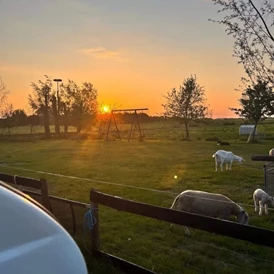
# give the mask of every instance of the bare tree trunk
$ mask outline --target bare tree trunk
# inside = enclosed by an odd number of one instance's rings
[[[33,129],[33,124],[31,124],[30,133],[31,136]]]
[[[54,96],[52,96],[52,107],[54,116],[55,128],[55,132],[56,136],[59,136],[60,132],[60,127],[59,118],[58,114],[57,107],[56,97]]]
[[[48,95],[45,95],[45,100],[44,115],[44,126],[46,138],[50,138],[50,130],[49,115],[49,110],[48,99]]]
[[[247,139],[247,143],[253,143],[255,140],[256,134],[256,130],[258,123],[255,123],[253,130],[249,136],[248,141]]]
[[[77,134],[81,133],[81,130],[82,128],[80,124],[78,124],[77,129]]]
[[[186,137],[186,138],[184,139],[189,140],[189,126],[187,122],[183,125],[185,125]]]
[[[64,133],[67,134],[68,130],[68,115],[66,103],[64,103]]]

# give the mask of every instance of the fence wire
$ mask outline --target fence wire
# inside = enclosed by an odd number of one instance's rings
[[[193,229],[190,236],[186,236],[182,227],[178,225],[174,225],[171,227],[169,223],[159,221],[144,217],[122,212],[103,206],[99,206],[100,225],[99,226],[100,232],[101,250],[105,252],[129,261],[156,272],[169,274],[186,272],[193,273],[274,273],[274,254],[272,249],[221,236]],[[53,213],[64,228],[83,246],[90,247],[91,243],[85,223],[84,215],[90,208],[89,204],[77,203],[70,203],[68,200],[51,197],[51,205]],[[41,202],[40,194],[31,196],[38,201]]]
[[[164,222],[113,210],[104,206],[100,206],[100,214],[104,216],[100,218],[100,231],[101,247],[103,251],[133,262],[158,273],[203,273],[274,273],[274,256],[273,249],[233,239],[198,230],[191,229],[191,236],[186,236],[181,226],[177,225],[170,226],[170,224]]]

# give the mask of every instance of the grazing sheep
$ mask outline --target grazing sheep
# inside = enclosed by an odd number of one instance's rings
[[[271,204],[274,208],[274,197],[270,196],[264,191],[261,189],[256,189],[253,194],[253,199],[255,207],[255,212],[257,212],[259,206],[259,215],[262,215],[263,213],[263,207],[265,210],[265,214],[268,214],[268,204]]]
[[[269,152],[269,156],[274,156],[274,148],[272,148]]]
[[[219,150],[211,156],[214,158],[215,158],[215,169],[217,172],[218,168],[218,163],[220,164],[220,168],[222,172],[223,170],[223,164],[226,163],[226,170],[231,170],[231,167],[234,160],[238,162],[240,164],[244,161],[245,161],[242,157],[235,155],[232,152],[223,150]],[[228,166],[229,163],[229,168]]]
[[[230,199],[222,194],[218,194],[201,191],[193,190],[186,190],[178,195],[175,199],[171,207],[171,209],[202,215],[209,217],[220,218],[225,220],[229,220],[231,216],[236,216],[238,222],[242,224],[248,224],[249,217],[245,210]],[[185,234],[190,234],[189,229],[185,226]]]
[[[225,141],[218,140],[217,143],[217,145],[230,145],[230,143]]]

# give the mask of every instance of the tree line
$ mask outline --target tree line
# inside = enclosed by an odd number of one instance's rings
[[[272,67],[274,59],[274,38],[271,32],[274,25],[274,9],[270,0],[265,0],[258,4],[251,0],[211,0],[219,8],[218,13],[224,14],[223,19],[218,20],[208,19],[213,22],[225,26],[225,32],[234,39],[233,56],[238,58],[238,64],[243,66],[246,76],[241,78],[242,84],[239,89],[241,93],[239,100],[239,107],[229,107],[229,109],[240,117],[252,122],[255,126],[250,142],[254,142],[256,129],[259,123],[265,119],[274,115],[274,97],[273,93],[274,79],[274,71]],[[75,126],[78,133],[96,122],[98,118],[98,110],[97,91],[92,83],[84,82],[80,85],[71,80],[61,84],[57,91],[53,87],[53,80],[45,75],[45,80],[31,83],[33,93],[28,96],[29,105],[33,111],[33,115],[26,118],[23,110],[14,111],[12,105],[6,103],[8,92],[0,77],[0,105],[3,123],[26,123],[27,119],[33,123],[38,122],[37,118],[43,121],[46,137],[50,137],[50,123],[55,124],[55,134],[60,134],[60,125],[64,125],[64,133],[68,131],[68,126]],[[163,95],[166,101],[163,105],[164,109],[163,116],[168,117],[178,118],[184,127],[184,140],[190,140],[189,126],[192,121],[200,121],[211,117],[211,112],[206,102],[205,88],[199,84],[196,75],[192,75],[183,80],[178,89],[174,88]],[[143,119],[148,118],[143,115]]]
[[[32,92],[28,96],[28,103],[32,111],[32,115],[27,115],[23,109],[14,109],[12,104],[7,101],[10,92],[0,77],[0,109],[1,113],[0,124],[0,128],[6,128],[9,132],[12,127],[30,125],[31,127],[43,125],[46,137],[51,137],[51,129],[50,125],[54,125],[54,132],[58,137],[61,125],[65,134],[68,132],[68,127],[71,126],[76,128],[77,133],[81,133],[82,130],[88,130],[97,123],[108,123],[110,113],[100,113],[99,105],[97,99],[98,93],[92,83],[85,82],[80,85],[71,80],[58,86],[58,93],[54,86],[53,79],[45,75],[45,81],[31,82]],[[116,114],[116,119],[121,123],[131,123],[133,119],[133,114],[127,112]],[[144,122],[151,121],[153,118],[144,113],[137,114],[139,121]]]
[[[243,66],[246,75],[241,78],[242,85],[237,90],[241,92],[239,100],[239,107],[229,107],[229,109],[240,117],[255,124],[253,132],[247,142],[254,142],[256,129],[259,123],[269,117],[274,116],[274,96],[273,92],[274,80],[274,71],[273,67],[274,55],[274,37],[272,34],[274,23],[274,8],[271,0],[258,1],[246,0],[212,0],[215,6],[219,7],[218,14],[224,14],[222,19],[218,20],[208,19],[225,27],[225,32],[234,39],[233,56],[238,59],[238,64]],[[204,98],[204,89],[198,85],[196,77],[191,76],[185,80],[178,90],[174,89],[168,93],[166,97],[167,103],[163,105],[167,116],[174,116],[181,117],[186,130],[186,139],[189,139],[188,126],[189,122],[194,119],[204,118],[209,113]]]

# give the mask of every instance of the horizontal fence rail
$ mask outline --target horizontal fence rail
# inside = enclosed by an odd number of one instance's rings
[[[23,187],[39,190],[41,194],[42,205],[51,211],[51,207],[49,197],[47,180],[43,179],[38,180],[36,179],[14,175],[4,174],[5,173],[0,173],[0,180],[9,184],[13,184],[16,188]]]
[[[53,200],[65,203],[71,205],[69,204],[77,206],[84,208],[88,208],[88,209],[90,208],[90,204],[86,203],[80,202],[73,200],[68,199],[55,196],[49,195],[49,197],[52,201]],[[23,192],[29,195],[32,195],[41,196],[41,193],[38,193],[34,191],[27,190],[23,190]]]
[[[251,158],[252,161],[266,161],[273,162],[274,160],[274,156],[264,155],[252,155]]]
[[[15,175],[11,175],[2,173],[0,173],[0,180],[4,181],[4,182],[12,184],[17,184],[26,187],[35,188],[33,189],[38,189],[40,190],[42,186],[41,180],[39,180],[31,178],[23,177]]]
[[[176,224],[187,226],[213,233],[234,238],[269,247],[274,247],[274,231],[252,226],[239,224],[232,222],[199,215],[185,212],[178,211],[143,203],[141,203],[102,193],[95,190],[91,190],[90,195],[90,199],[92,203],[96,203],[122,211],[139,215]]]
[[[56,218],[62,225],[68,231],[79,240],[79,235],[82,233],[81,237],[84,242],[85,247],[89,250],[91,246],[93,257],[100,259],[104,259],[111,265],[124,271],[124,273],[157,274],[154,272],[146,269],[142,267],[115,256],[111,254],[106,253],[99,250],[99,238],[96,238],[98,234],[98,224],[88,233],[91,241],[90,245],[86,246],[86,236],[84,222],[84,214],[82,215],[80,220],[76,218],[76,214],[75,210],[78,209],[87,210],[91,209],[91,205],[87,203],[80,202],[68,199],[50,195],[48,195],[47,188],[47,181],[43,179],[39,180],[31,178],[21,177],[15,175],[11,175],[0,173],[0,180],[13,185],[22,186],[21,191],[28,195],[42,204],[46,204],[43,198],[46,195],[48,206],[51,210],[51,213],[53,208],[53,213]],[[53,206],[52,202],[57,202],[58,207],[62,205],[68,205],[67,210],[69,210],[71,216],[70,220],[66,220],[60,211],[55,212],[57,208]],[[96,250],[94,249],[95,245],[98,249]],[[81,225],[79,228],[79,222],[80,221]],[[99,221],[98,216],[97,217],[97,221]],[[23,187],[27,187],[28,189],[26,189]],[[33,190],[29,189],[29,188],[35,189]],[[93,214],[97,215],[95,212]],[[58,216],[55,215],[57,213]]]

